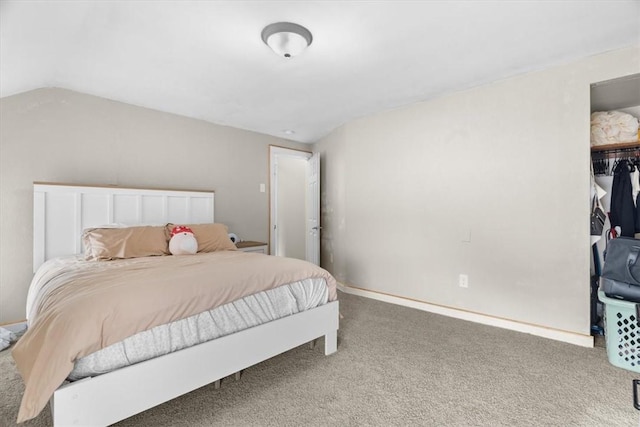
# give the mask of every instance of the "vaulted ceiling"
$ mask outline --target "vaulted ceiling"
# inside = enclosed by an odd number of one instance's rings
[[[346,122],[367,115],[610,50],[640,44],[640,0],[599,1],[249,1],[4,1],[0,2],[0,97],[4,97],[41,87],[61,87],[145,107],[304,142],[314,142]],[[268,23],[288,21],[303,25],[313,33],[312,45],[298,57],[287,59],[276,56],[261,40],[261,31]]]

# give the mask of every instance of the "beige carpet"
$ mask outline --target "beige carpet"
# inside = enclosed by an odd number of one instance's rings
[[[342,315],[338,353],[325,357],[322,344],[311,350],[305,345],[246,370],[241,380],[225,379],[220,390],[207,386],[119,423],[119,427],[132,426],[407,426],[637,426],[640,412],[633,409],[631,381],[639,375],[612,366],[607,362],[605,348],[588,349],[519,333],[471,323],[345,294],[340,294]],[[23,384],[8,351],[0,352],[0,426],[14,426]],[[22,425],[27,426],[50,426],[48,407],[39,417]]]

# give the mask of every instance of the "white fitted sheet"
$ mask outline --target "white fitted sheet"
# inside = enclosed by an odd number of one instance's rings
[[[214,339],[229,334],[319,306],[327,303],[329,293],[324,278],[310,278],[258,293],[193,316],[141,332],[126,339],[77,360],[74,368],[69,376],[69,380],[76,380],[105,373],[140,362]]]

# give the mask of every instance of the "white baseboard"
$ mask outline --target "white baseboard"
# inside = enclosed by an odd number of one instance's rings
[[[381,301],[413,308],[433,313],[455,318],[530,334],[542,337],[572,344],[584,347],[594,347],[594,340],[592,336],[586,335],[539,326],[467,311],[396,296],[386,294],[354,287],[346,285],[342,283],[338,283],[338,289],[346,293],[365,297]]]

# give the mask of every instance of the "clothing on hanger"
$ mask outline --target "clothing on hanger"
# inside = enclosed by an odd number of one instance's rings
[[[620,226],[621,230],[621,236],[634,237],[636,226],[637,212],[634,199],[632,193],[633,191],[629,163],[627,160],[620,160],[614,168],[614,176],[611,194],[610,221],[612,227]]]

